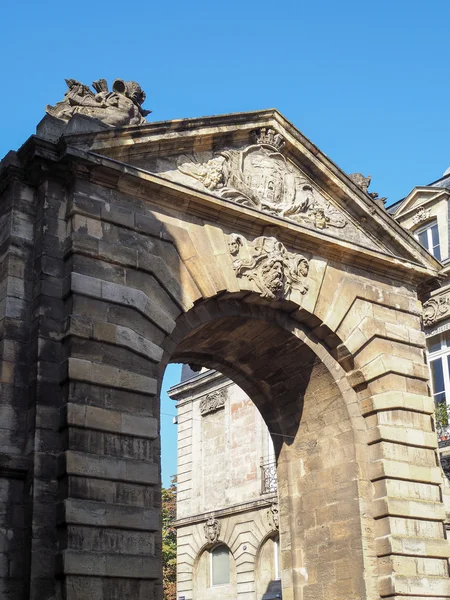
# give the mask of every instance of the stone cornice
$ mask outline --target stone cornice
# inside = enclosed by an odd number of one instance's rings
[[[426,252],[411,235],[402,228],[384,211],[375,205],[370,197],[361,190],[336,167],[341,180],[338,186],[348,197],[348,188],[354,189],[360,205],[364,210],[368,220],[380,217],[385,223],[383,227],[388,230],[398,228],[395,236],[390,235],[390,239],[398,238],[405,251],[409,253],[410,259],[381,251],[373,251],[352,242],[345,242],[323,231],[312,230],[306,227],[212,195],[169,180],[120,161],[83,150],[79,147],[69,147],[65,138],[60,139],[57,144],[32,136],[17,153],[29,171],[34,171],[36,182],[41,176],[49,177],[49,162],[55,162],[53,176],[57,178],[64,177],[66,181],[74,165],[81,164],[84,172],[77,175],[94,182],[148,199],[149,190],[163,192],[152,198],[163,210],[172,211],[175,203],[186,213],[215,222],[219,219],[222,225],[254,236],[264,234],[269,228],[287,246],[300,249],[333,260],[370,270],[374,273],[416,285],[439,276],[440,263]],[[325,167],[333,164],[276,111],[272,114],[283,122],[285,136],[294,135],[301,138],[316,162],[320,156],[323,180]],[[118,131],[97,132],[97,135],[119,135],[122,131],[129,135],[137,128],[124,128]],[[40,165],[43,160],[46,165],[42,174]],[[139,129],[141,136],[146,127]]]
[[[251,501],[251,502],[236,504],[220,510],[210,511],[183,518],[177,519],[174,524],[175,528],[201,523],[205,521],[209,518],[221,518],[242,513],[250,512],[255,510],[266,509],[270,507],[277,498],[276,492],[268,494],[262,499]]]
[[[291,123],[275,109],[268,109],[259,111],[149,123],[145,125],[67,136],[63,139],[66,144],[90,149],[103,155],[108,154],[128,163],[129,157],[137,154],[144,146],[146,152],[161,155],[167,153],[185,152],[195,146],[196,151],[203,148],[213,149],[219,147],[225,140],[229,142],[248,141],[251,131],[258,127],[273,127],[282,134],[286,142],[284,153],[293,163],[298,165],[315,183],[331,191],[334,198],[340,200],[343,206],[351,209],[351,213],[356,220],[370,222],[376,238],[388,231],[395,232],[396,236],[390,236],[391,243],[397,244],[401,254],[406,251],[411,256],[415,256],[412,262],[430,262],[429,256],[411,234],[394,221],[388,213],[374,202],[372,198],[360,188],[332,161]],[[432,259],[436,269],[440,267],[438,261]],[[298,163],[301,154],[303,163]]]
[[[323,231],[314,231],[286,220],[212,195],[163,178],[136,167],[131,166],[112,159],[74,148],[67,148],[65,156],[66,161],[70,158],[83,164],[89,169],[88,179],[101,185],[113,187],[125,193],[131,193],[147,199],[150,190],[164,192],[157,197],[152,196],[152,202],[169,211],[173,210],[174,202],[179,202],[177,208],[189,214],[215,222],[219,219],[224,226],[253,235],[260,235],[268,230],[276,231],[278,237],[285,245],[357,267],[368,269],[375,273],[402,281],[416,284],[439,276],[438,271],[433,269],[432,264],[440,267],[440,263],[426,252],[429,267],[427,268],[418,263],[380,251],[371,251],[355,243],[346,242],[337,239]]]

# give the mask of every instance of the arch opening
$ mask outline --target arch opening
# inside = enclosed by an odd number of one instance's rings
[[[346,586],[348,598],[365,596],[359,484],[355,427],[364,427],[362,417],[354,415],[347,405],[355,401],[355,393],[346,383],[345,373],[323,345],[287,317],[272,309],[254,311],[247,305],[233,314],[217,311],[212,317],[205,302],[203,322],[192,318],[187,312],[171,336],[170,362],[192,363],[221,372],[238,385],[257,407],[273,439],[277,466],[279,511],[280,574],[283,590],[288,597],[299,598],[300,590],[306,586],[313,592],[316,585],[324,593],[336,590],[339,585]],[[196,314],[202,314],[202,309],[196,306]]]

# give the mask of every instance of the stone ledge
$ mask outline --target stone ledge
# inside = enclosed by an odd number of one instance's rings
[[[68,450],[60,458],[60,462],[58,471],[60,476],[65,475],[76,475],[90,478],[111,480],[112,481],[134,483],[145,485],[156,485],[159,480],[159,464],[146,462],[142,460],[134,459],[119,459],[114,457],[97,455]]]
[[[209,518],[219,518],[242,513],[268,508],[275,502],[277,502],[277,496],[276,492],[271,494],[267,494],[264,499],[257,500],[243,504],[238,504],[230,506],[224,509],[201,513],[188,517],[184,517],[176,520],[174,525],[177,528],[204,522]]]
[[[69,403],[60,410],[60,427],[63,428],[69,425],[88,429],[99,430],[153,440],[157,438],[158,432],[158,425],[157,420],[153,417],[136,416],[131,414],[87,405],[81,405],[73,403]]]
[[[58,505],[58,524],[65,524],[111,528],[112,527],[130,530],[155,532],[159,530],[160,524],[160,518],[159,511],[154,509],[144,509],[140,507],[121,505],[109,504],[105,502],[101,502],[71,498],[65,500]]]
[[[68,360],[69,370],[68,368],[69,378],[73,380],[82,381],[112,388],[128,390],[145,394],[156,394],[157,390],[157,383],[155,379],[141,375],[137,373],[98,363],[94,363],[88,360],[71,357]]]
[[[450,545],[447,539],[431,539],[402,536],[389,535],[384,537],[376,539],[376,548],[378,557],[392,554],[405,555],[412,555],[430,558],[450,558]]]
[[[134,555],[120,554],[90,553],[78,552],[70,550],[65,550],[61,553],[62,557],[62,567],[64,575],[79,575],[92,576],[133,578],[144,579],[158,579],[160,576],[160,560],[156,557],[143,557]]]

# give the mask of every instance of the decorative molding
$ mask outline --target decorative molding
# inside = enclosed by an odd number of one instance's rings
[[[108,86],[105,79],[96,80],[92,85],[96,94],[88,86],[74,79],[65,79],[68,88],[62,101],[53,106],[47,105],[46,112],[50,115],[67,122],[76,114],[81,114],[99,120],[108,125],[119,127],[129,125],[140,125],[146,123],[145,116],[152,112],[141,107],[146,98],[146,94],[137,82],[117,79],[113,82],[112,91],[108,91]]]
[[[214,412],[223,408],[225,404],[226,398],[226,390],[219,390],[214,392],[210,393],[204,398],[200,401],[200,412],[202,416]]]
[[[177,167],[180,172],[193,178],[202,183],[204,187],[222,197],[240,204],[254,208],[271,215],[281,217],[299,224],[310,226],[319,229],[346,227],[347,221],[343,214],[321,195],[300,172],[295,170],[280,151],[286,143],[281,135],[271,128],[262,128],[251,132],[255,143],[242,150],[224,150],[205,162],[200,162],[195,154],[191,156],[185,155],[179,157]]]
[[[309,261],[302,255],[288,252],[283,244],[274,237],[268,237],[262,236],[257,238],[252,242],[246,241],[242,236],[235,234],[230,234],[228,243],[230,254],[234,257],[233,266],[237,277],[244,277],[254,283],[261,297],[278,300],[289,298],[292,289],[297,289],[302,294],[306,294],[308,287],[305,281],[309,271]]]
[[[278,502],[273,502],[266,514],[269,525],[270,526],[272,530],[279,530],[279,507]]]
[[[206,522],[204,526],[204,531],[205,537],[208,543],[216,543],[219,538],[221,526],[219,521],[213,518],[209,518]]]
[[[450,292],[446,294],[438,297],[432,298],[423,304],[423,315],[422,313],[424,327],[428,327],[447,316],[448,316],[450,309]]]
[[[425,221],[429,219],[431,215],[431,212],[429,208],[427,209],[423,206],[419,208],[417,212],[412,219],[414,224],[417,224],[423,221]]]

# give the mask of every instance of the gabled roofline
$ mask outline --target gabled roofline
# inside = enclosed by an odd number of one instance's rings
[[[91,148],[96,154],[104,149],[114,147],[118,148],[137,147],[148,139],[150,148],[154,144],[157,152],[162,142],[171,141],[181,145],[188,137],[192,140],[213,131],[217,134],[229,140],[231,135],[241,136],[244,141],[254,129],[262,126],[275,128],[284,136],[286,143],[284,154],[295,164],[301,157],[301,169],[319,185],[324,184],[326,189],[345,205],[356,220],[366,220],[370,227],[368,231],[378,236],[385,231],[390,232],[389,236],[391,249],[398,247],[397,258],[436,272],[441,269],[441,264],[433,257],[404,229],[382,208],[375,203],[371,197],[360,188],[332,161],[312,142],[275,109],[160,122],[137,126],[97,130],[92,132],[63,135],[54,147],[60,157],[70,154],[69,148],[81,151],[87,159],[86,151]],[[50,143],[34,136],[18,151],[22,155],[28,151],[24,147],[36,142]],[[128,163],[117,161],[129,173],[138,173],[139,169],[133,167]],[[157,178],[160,186],[175,185],[166,179]],[[179,186],[187,193],[193,193],[190,187]],[[113,159],[102,156],[106,162],[111,166]],[[155,178],[149,171],[140,170],[149,176]],[[286,220],[274,218],[279,221]]]
[[[446,188],[439,187],[425,186],[415,186],[411,191],[406,198],[405,197],[403,203],[395,214],[395,219],[402,217],[410,213],[414,209],[408,208],[410,204],[414,201],[415,197],[420,193],[427,193],[431,196],[425,200],[422,204],[423,205],[427,204],[433,201],[442,195],[450,195],[450,191]]]

